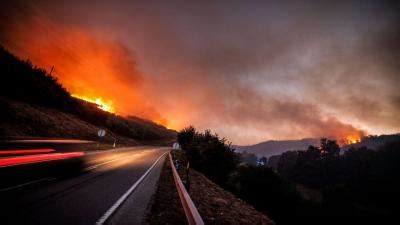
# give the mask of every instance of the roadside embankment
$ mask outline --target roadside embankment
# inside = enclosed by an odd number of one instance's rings
[[[206,224],[275,224],[267,216],[257,211],[253,207],[217,185],[195,170],[190,169],[189,172],[190,187],[188,191],[201,216]],[[148,219],[149,224],[186,224],[185,215],[181,206],[178,194],[175,187],[170,166],[167,160],[159,181],[158,189],[155,195],[151,211],[152,215]],[[183,151],[172,151],[173,159],[178,161],[178,171],[182,180],[187,180],[186,172],[187,161]]]

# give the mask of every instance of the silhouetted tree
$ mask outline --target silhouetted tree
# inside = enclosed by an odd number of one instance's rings
[[[185,128],[178,133],[177,138],[178,141],[182,148],[183,149],[188,149],[193,142],[195,141],[196,131],[194,127],[192,126],[188,126],[190,127]]]
[[[240,154],[240,156],[241,162],[249,165],[256,165],[257,163],[257,157],[256,155],[252,153],[247,153],[249,152],[245,151]]]
[[[182,148],[187,154],[187,156],[192,166],[203,173],[209,178],[220,185],[224,185],[230,175],[235,169],[239,162],[239,158],[238,156],[224,138],[221,139],[217,134],[212,135],[210,130],[207,130],[203,133],[197,132],[194,127],[190,126],[182,130],[178,134],[178,141]]]
[[[323,138],[321,140],[321,144],[320,146],[321,152],[323,156],[331,157],[335,157],[339,156],[340,151],[340,147],[339,146],[335,140],[330,140]]]
[[[295,186],[267,167],[245,166],[240,166],[230,181],[230,190],[241,198],[252,204],[257,209],[263,212],[274,220],[278,224],[292,224],[292,222],[300,222],[297,215],[304,207],[303,200],[295,188]]]

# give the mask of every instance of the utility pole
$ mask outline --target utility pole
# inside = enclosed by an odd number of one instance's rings
[[[51,76],[52,73],[54,69],[54,65],[53,65],[50,71],[49,75]]]

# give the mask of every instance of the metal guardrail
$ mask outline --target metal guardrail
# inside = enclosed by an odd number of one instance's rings
[[[171,153],[169,153],[169,157],[172,170],[174,179],[183,208],[189,225],[204,225],[204,223],[198,211],[186,190],[179,176],[172,159]]]

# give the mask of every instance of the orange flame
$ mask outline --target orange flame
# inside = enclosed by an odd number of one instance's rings
[[[361,138],[362,138],[361,136],[357,134],[355,134],[347,136],[344,140],[345,144],[355,144],[361,142]]]
[[[75,97],[98,105],[100,109],[124,116],[133,115],[151,120],[165,125],[169,122],[159,113],[153,102],[147,100],[153,95],[145,84],[141,73],[137,70],[134,57],[131,51],[122,43],[97,36],[78,27],[56,23],[47,17],[34,14],[32,18],[23,22],[17,21],[6,33],[6,40],[3,44],[9,50],[21,58],[31,60],[34,65],[43,68],[54,68],[52,75]]]
[[[107,101],[102,100],[102,98],[101,97],[93,98],[88,97],[84,96],[76,95],[77,94],[72,94],[71,96],[88,102],[96,104],[98,108],[104,111],[110,112],[111,113],[115,113],[115,109],[111,100]]]
[[[362,138],[362,137],[366,136],[363,134],[350,134],[341,139],[340,140],[339,142],[341,146],[349,145],[354,144],[360,143]]]

